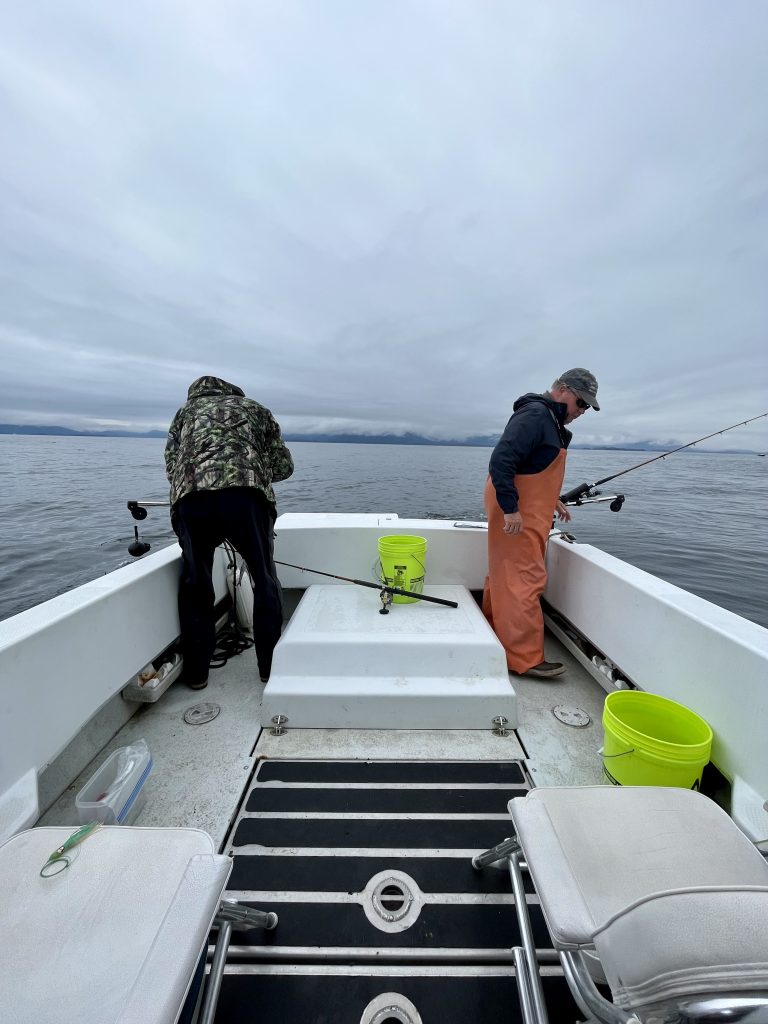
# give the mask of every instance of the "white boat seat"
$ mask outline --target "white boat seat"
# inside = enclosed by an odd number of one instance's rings
[[[635,902],[657,892],[699,886],[768,886],[768,864],[720,807],[697,792],[672,788],[594,786],[532,789],[526,797],[510,800],[509,810],[556,947],[570,949],[593,945],[595,931]]]
[[[650,895],[614,918],[595,934],[595,947],[616,1004],[630,1010],[683,1000],[721,995],[730,996],[737,992],[768,993],[768,886],[747,888],[725,887],[718,889],[695,888]]]
[[[726,1021],[768,1022],[768,863],[722,809],[698,792],[671,788],[594,786],[535,789],[508,804],[517,836],[496,850],[508,856],[525,949],[516,951],[524,977],[518,977],[525,1021],[546,1022],[547,1018],[523,892],[520,865],[524,859],[538,895],[544,916],[576,1001],[590,1019],[609,1022]],[[614,1002],[605,999],[591,981],[593,955],[597,954]],[[474,859],[476,867],[495,859],[491,851]]]
[[[231,869],[230,858],[215,854],[211,838],[202,830],[174,828],[133,828],[123,826],[102,828],[79,845],[69,868],[47,879],[39,871],[50,854],[72,834],[73,828],[38,828],[19,833],[0,847],[0,958],[3,964],[3,982],[0,988],[0,1021],[11,1023],[59,1024],[64,1020],[87,1024],[173,1024],[177,1021],[217,912]]]

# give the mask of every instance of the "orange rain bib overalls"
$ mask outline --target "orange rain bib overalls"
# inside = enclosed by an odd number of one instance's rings
[[[566,452],[563,448],[550,465],[538,474],[516,474],[514,481],[519,497],[519,508],[524,526],[518,535],[503,533],[504,515],[497,502],[495,489],[489,475],[485,485],[484,502],[488,520],[488,553],[489,571],[485,581],[483,600],[483,612],[506,651],[508,668],[517,673],[523,673],[544,661],[544,621],[539,599],[546,585],[545,551],[555,508],[564,479]]]

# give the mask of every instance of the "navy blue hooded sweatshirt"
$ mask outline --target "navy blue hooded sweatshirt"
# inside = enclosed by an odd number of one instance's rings
[[[518,492],[514,485],[515,474],[533,474],[541,472],[551,464],[562,449],[567,449],[573,435],[564,425],[567,408],[566,404],[556,402],[547,395],[529,393],[518,398],[513,407],[513,414],[491,456],[489,471],[496,493],[498,504],[504,513],[518,512]]]

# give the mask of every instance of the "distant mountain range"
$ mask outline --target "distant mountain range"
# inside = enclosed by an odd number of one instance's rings
[[[431,438],[410,432],[402,434],[378,434],[374,435],[349,433],[313,434],[285,433],[286,442],[309,442],[400,445],[483,447],[492,447],[497,443],[499,435],[478,435],[459,440],[444,440]],[[0,424],[0,435],[31,435],[97,437],[166,438],[166,431],[135,432],[116,430],[94,431],[77,430],[60,426]],[[662,444],[649,440],[616,444],[572,444],[570,448],[588,450],[665,452],[678,446],[673,442]],[[762,454],[750,449],[732,449],[718,449],[718,454]],[[706,452],[711,450],[692,447],[692,451]]]
[[[60,436],[124,437],[148,437],[159,438],[168,436],[166,431],[137,432],[116,430],[96,431],[83,431],[60,426],[18,425],[0,423],[0,434],[33,435]]]

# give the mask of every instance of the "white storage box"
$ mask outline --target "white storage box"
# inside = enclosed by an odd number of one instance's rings
[[[161,656],[157,659],[159,666],[155,668],[155,662],[151,662],[128,684],[122,690],[123,700],[146,703],[157,701],[180,675],[183,667],[181,654],[177,652],[172,655]]]
[[[145,784],[152,767],[152,760],[147,743],[142,739],[131,745],[115,750],[79,792],[75,801],[80,823],[85,824],[96,819],[107,825],[132,824],[146,801]]]

